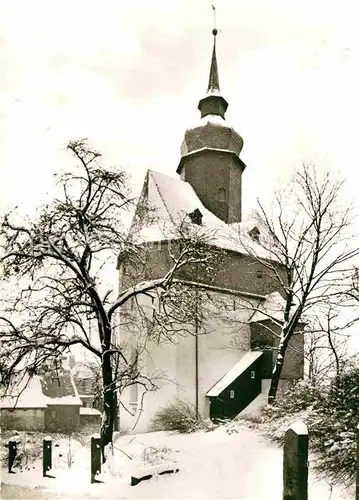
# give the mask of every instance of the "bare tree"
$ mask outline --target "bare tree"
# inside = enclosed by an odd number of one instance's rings
[[[327,301],[341,293],[341,286],[347,281],[349,263],[359,252],[357,243],[354,239],[350,229],[353,218],[353,209],[347,205],[341,196],[342,182],[334,180],[332,174],[328,173],[319,178],[314,167],[305,165],[296,174],[284,190],[276,193],[271,210],[266,210],[259,201],[258,224],[259,231],[255,235],[241,234],[241,242],[256,261],[261,263],[277,281],[279,292],[285,300],[281,318],[277,318],[277,322],[280,327],[276,359],[272,375],[268,399],[269,403],[275,400],[284,360],[290,342],[296,334],[301,322],[305,322],[305,316],[314,305]]]
[[[184,224],[179,228],[178,243],[168,256],[169,267],[158,277],[128,283],[118,293],[106,289],[101,277],[105,263],[121,254],[134,261],[140,253],[138,245],[128,235],[126,221],[134,201],[127,188],[128,182],[124,172],[103,167],[100,163],[101,154],[87,147],[86,141],[70,142],[68,146],[76,161],[76,169],[60,176],[58,182],[62,194],[51,203],[41,207],[35,220],[27,220],[12,212],[2,217],[0,238],[1,243],[2,281],[7,287],[7,296],[3,298],[1,320],[2,347],[0,359],[1,383],[7,388],[19,372],[27,378],[38,372],[45,363],[50,366],[60,366],[62,355],[75,345],[80,345],[100,360],[104,407],[101,431],[103,457],[105,461],[105,446],[112,441],[116,413],[118,388],[130,383],[139,383],[151,389],[154,383],[137,370],[136,360],[127,358],[120,343],[115,342],[116,314],[122,306],[141,295],[155,292],[168,293],[176,283],[176,278],[187,265],[209,265],[211,258],[201,236],[189,235],[188,225]],[[148,214],[138,209],[137,213],[143,224]],[[89,335],[89,322],[95,326]]]
[[[308,326],[306,334],[305,357],[308,364],[308,378],[314,386],[319,385],[334,378],[339,379],[342,372],[345,366],[351,359],[348,349],[349,328],[353,325],[352,320],[344,320],[345,311],[340,311],[341,299],[337,305],[330,299],[327,304],[323,304],[321,311],[308,321]]]

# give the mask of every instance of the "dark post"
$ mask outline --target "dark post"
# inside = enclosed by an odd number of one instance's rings
[[[356,434],[356,500],[359,500],[359,424],[357,425]]]
[[[43,440],[43,477],[46,477],[48,471],[50,471],[52,467],[52,442],[50,437],[45,437]]]
[[[14,437],[9,439],[8,444],[9,453],[8,454],[8,472],[11,473],[13,472],[12,469],[16,456],[17,452],[17,446],[18,442],[16,437]]]
[[[95,483],[95,476],[101,472],[101,450],[100,437],[99,435],[95,435],[91,437],[91,483]]]
[[[308,500],[308,430],[306,425],[302,422],[296,422],[285,432],[283,462],[283,500]]]

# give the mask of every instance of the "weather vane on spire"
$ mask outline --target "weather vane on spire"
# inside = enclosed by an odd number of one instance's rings
[[[215,5],[212,4],[213,14],[214,27],[212,31],[212,33],[215,37],[217,35],[218,31],[216,27],[216,9]]]

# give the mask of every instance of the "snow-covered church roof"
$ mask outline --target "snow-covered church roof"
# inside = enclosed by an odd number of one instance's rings
[[[131,229],[132,235],[138,243],[147,243],[159,241],[172,240],[178,238],[178,226],[185,221],[192,227],[195,234],[207,237],[209,243],[220,248],[245,254],[252,253],[261,258],[269,258],[273,257],[263,247],[250,237],[249,233],[251,229],[258,225],[258,220],[253,214],[250,218],[238,224],[227,224],[216,216],[204,206],[190,184],[183,180],[150,170],[148,169],[138,206],[145,205],[153,211],[153,220],[149,223],[143,223],[135,216]],[[191,222],[189,215],[197,209],[202,215],[202,221],[200,226]]]

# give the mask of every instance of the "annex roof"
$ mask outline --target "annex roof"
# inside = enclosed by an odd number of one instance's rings
[[[259,304],[258,309],[254,313],[249,322],[257,322],[272,319],[279,321],[283,321],[283,314],[285,306],[285,301],[283,297],[278,292],[274,292],[267,295],[265,301]]]
[[[178,227],[185,219],[193,230],[193,234],[206,236],[211,244],[220,248],[246,254],[253,253],[262,258],[271,258],[271,255],[248,235],[248,231],[254,227],[254,222],[235,224],[227,224],[217,217],[204,206],[192,187],[189,183],[149,169],[146,176],[140,199],[140,204],[146,203],[148,207],[153,210],[154,222],[143,224],[135,216],[131,228],[131,233],[137,243],[145,243],[168,240],[175,240],[178,236]],[[202,213],[202,223],[200,226],[190,222],[189,214],[197,209]]]
[[[245,354],[236,365],[219,380],[206,394],[207,397],[214,397],[218,396],[234,381],[248,368],[264,353],[261,351],[250,351]]]

